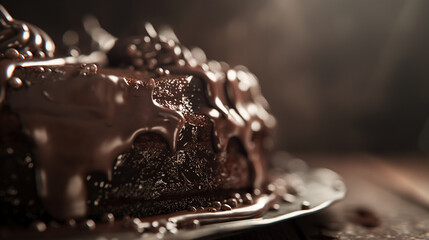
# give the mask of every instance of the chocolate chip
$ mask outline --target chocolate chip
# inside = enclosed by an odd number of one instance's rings
[[[216,208],[212,207],[208,207],[207,210],[209,212],[216,212]]]
[[[226,211],[232,210],[232,207],[230,205],[226,204],[222,204],[221,206],[221,210]]]
[[[113,223],[115,220],[115,218],[113,214],[111,213],[106,213],[102,216],[101,220],[106,223]]]
[[[301,209],[306,210],[310,209],[311,206],[310,202],[306,201],[303,201],[301,204]]]
[[[238,202],[236,198],[230,198],[226,201],[228,202],[226,203],[232,207],[236,207],[238,204]]]
[[[164,74],[164,69],[162,68],[156,68],[155,70],[155,74],[158,76],[163,76]]]
[[[41,73],[45,71],[45,69],[41,66],[36,66],[38,67],[34,67],[34,69],[36,72],[40,72]]]
[[[10,86],[16,89],[20,88],[21,86],[22,88],[23,83],[21,79],[17,77],[13,77],[11,78],[10,78],[8,82]]]
[[[14,59],[19,58],[20,54],[15,48],[10,48],[6,49],[4,54],[5,54],[6,57],[10,59]]]
[[[253,199],[250,193],[246,193],[243,197],[243,203],[247,204],[251,204],[253,203]]]
[[[154,228],[160,227],[158,226],[160,225],[158,221],[154,221],[151,223],[151,227]]]
[[[43,232],[47,230],[47,227],[45,223],[41,221],[37,221],[39,220],[35,221],[30,224],[30,228],[33,230],[34,230],[38,232]]]
[[[91,219],[88,219],[82,223],[82,227],[87,230],[94,230],[96,226],[95,222]]]
[[[25,58],[26,59],[31,59],[33,57],[33,53],[32,52],[27,50],[28,51],[24,51],[22,54]]]
[[[34,53],[34,57],[37,58],[44,58],[46,56],[44,52],[42,51],[37,51]]]
[[[216,208],[221,207],[221,205],[222,205],[220,201],[215,201],[211,203],[211,207],[212,206]]]
[[[271,193],[275,191],[276,190],[276,186],[273,184],[269,184],[267,187],[268,192]]]
[[[140,233],[142,233],[144,230],[144,226],[139,218],[133,218],[131,222],[131,227],[136,231]]]
[[[188,211],[195,212],[197,211],[196,207],[192,206],[191,205],[188,209]]]
[[[167,231],[166,227],[162,226],[158,228],[158,232],[162,234],[165,234]]]
[[[276,203],[272,205],[271,209],[274,210],[278,211],[280,209],[280,205]]]
[[[200,225],[200,221],[196,219],[195,218],[192,222],[193,229],[194,228],[198,228]]]
[[[166,222],[165,226],[167,230],[171,231],[169,230],[176,228],[177,228],[177,224],[172,222]]]
[[[137,46],[135,44],[131,44],[127,46],[126,51],[127,55],[131,57],[133,57],[137,55]]]

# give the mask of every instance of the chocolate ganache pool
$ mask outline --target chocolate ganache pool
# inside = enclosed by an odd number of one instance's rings
[[[203,53],[187,49],[169,34],[158,34],[150,24],[146,24],[146,34],[116,41],[113,47],[87,55],[58,57],[54,54],[55,44],[45,32],[33,25],[13,19],[1,6],[0,45],[0,169],[1,223],[77,219],[115,217],[147,217],[173,213],[187,209],[195,213],[225,211],[253,202],[251,193],[265,191],[267,183],[266,160],[276,119],[269,113],[267,102],[261,94],[257,78],[243,66],[231,67],[223,62],[207,61]],[[263,205],[255,210],[238,211],[237,217],[249,217],[260,213],[274,197],[267,195],[254,200]],[[223,219],[232,215],[221,214]]]

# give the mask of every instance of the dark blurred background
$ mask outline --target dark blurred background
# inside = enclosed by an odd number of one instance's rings
[[[352,151],[389,152],[429,151],[429,1],[421,0],[404,1],[394,0],[335,0],[321,1],[299,0],[237,0],[199,1],[195,0],[177,1],[82,1],[32,1],[2,0],[3,4],[14,18],[35,24],[52,36],[60,48],[64,31],[81,29],[83,15],[90,14],[96,16],[104,28],[117,37],[127,36],[140,30],[144,21],[151,21],[156,27],[167,25],[172,27],[183,44],[190,47],[198,46],[204,49],[209,59],[223,60],[233,65],[244,64],[259,77],[263,92],[278,120],[278,147],[293,152],[348,152]]]

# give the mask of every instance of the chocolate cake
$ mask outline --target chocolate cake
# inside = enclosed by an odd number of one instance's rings
[[[38,221],[67,221],[71,219],[101,219],[106,216],[125,217],[146,217],[177,212],[189,209],[197,211],[198,207],[210,207],[207,211],[228,210],[241,203],[252,202],[247,193],[260,192],[266,184],[266,158],[272,139],[272,132],[275,122],[260,91],[257,78],[243,66],[229,67],[225,62],[207,61],[200,50],[190,50],[180,44],[171,34],[158,34],[150,24],[146,24],[146,34],[126,39],[110,39],[115,43],[108,49],[101,48],[88,55],[58,56],[54,53],[55,45],[48,35],[36,26],[13,19],[5,9],[1,7],[0,44],[0,199],[2,224]]]

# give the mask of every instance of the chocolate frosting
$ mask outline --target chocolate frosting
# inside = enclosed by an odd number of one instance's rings
[[[199,49],[192,51],[182,46],[172,32],[158,34],[150,23],[146,23],[146,35],[123,41],[119,40],[109,55],[110,62],[119,66],[130,65],[137,69],[154,69],[169,72],[173,74],[193,75],[202,79],[206,86],[206,97],[212,107],[206,108],[203,112],[214,122],[214,140],[216,149],[222,151],[226,149],[229,140],[233,137],[238,137],[244,145],[248,157],[254,166],[255,176],[254,187],[261,187],[264,177],[263,156],[260,154],[264,143],[255,143],[254,134],[261,134],[263,140],[274,127],[276,123],[275,119],[268,111],[268,105],[259,88],[257,78],[244,67],[230,68],[227,64],[214,61],[208,62],[203,52]]]
[[[154,78],[171,74],[189,75],[203,79],[206,89],[206,97],[210,105],[202,111],[214,123],[213,136],[214,149],[225,152],[229,140],[235,136],[243,143],[247,156],[253,165],[255,174],[254,187],[261,187],[264,178],[263,153],[264,144],[255,140],[255,135],[261,135],[262,142],[267,137],[275,124],[275,119],[268,113],[266,101],[262,96],[255,76],[242,67],[230,68],[225,64],[213,61],[207,62],[204,57],[196,56],[174,39],[158,34],[150,24],[146,24],[147,34],[130,40],[118,41],[109,54],[110,65],[127,67],[120,70],[99,69],[100,65],[88,64],[98,58],[73,57],[38,60],[27,57],[10,60],[6,52],[13,47],[18,51],[44,52],[46,56],[53,56],[54,45],[48,36],[38,28],[12,19],[3,8],[1,8],[4,37],[0,39],[0,49],[3,53],[0,65],[0,85],[2,92],[0,103],[7,106],[20,117],[23,130],[35,143],[34,153],[38,159],[36,169],[37,190],[50,214],[59,219],[82,217],[87,214],[87,195],[84,179],[89,172],[98,171],[103,172],[110,180],[114,161],[119,154],[130,148],[136,136],[144,132],[153,132],[163,137],[174,151],[179,133],[184,125],[185,120],[180,110],[169,109],[160,105],[153,100]],[[28,68],[34,69],[34,76],[30,78],[26,77]],[[24,83],[20,77],[32,80]],[[80,67],[76,67],[76,63],[83,63]],[[129,70],[130,65],[136,70]]]
[[[12,111],[19,113],[25,131],[36,143],[35,153],[39,160],[37,167],[36,177],[38,181],[38,191],[49,211],[57,218],[65,218],[73,216],[83,216],[86,212],[86,203],[85,176],[90,171],[102,171],[111,179],[113,162],[119,154],[130,148],[135,137],[142,132],[153,132],[163,136],[174,150],[179,131],[182,127],[184,122],[183,116],[178,112],[161,107],[153,101],[152,96],[154,85],[154,79],[141,77],[137,80],[127,77],[119,77],[102,71],[85,74],[85,66],[78,70],[64,66],[51,73],[47,73],[44,79],[34,79],[31,87],[12,92],[8,97],[8,103]],[[72,75],[72,80],[60,80],[61,76]]]

